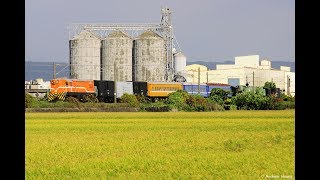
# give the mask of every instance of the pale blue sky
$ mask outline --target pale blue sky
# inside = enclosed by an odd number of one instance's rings
[[[174,29],[174,34],[178,41],[188,61],[204,60],[205,61],[219,61],[234,60],[235,56],[251,55],[256,54],[260,55],[260,59],[268,59],[272,61],[295,61],[295,0],[199,0],[195,1],[173,0],[118,0],[114,1],[98,0],[26,0],[25,33],[25,52],[27,61],[45,61],[68,62],[69,51],[68,46],[68,31],[66,27],[70,23],[156,23],[160,22],[161,16],[160,10],[162,6],[168,6],[172,11],[172,22]]]

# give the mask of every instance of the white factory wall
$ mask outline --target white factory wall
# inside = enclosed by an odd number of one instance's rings
[[[228,83],[228,79],[231,78],[238,78],[240,83],[240,85],[245,85],[244,73],[244,69],[242,68],[233,68],[235,69],[230,69],[216,70],[212,70],[208,71],[208,82],[219,83],[229,84]]]
[[[271,61],[267,60],[262,60],[260,63],[259,69],[271,69]]]
[[[290,95],[295,96],[295,73],[293,72],[285,72],[285,78],[286,76],[285,81],[286,86],[287,88],[287,84],[289,87],[289,91]],[[284,91],[288,93],[288,88],[284,89],[286,90]],[[288,83],[288,79],[290,79],[290,81],[289,86]]]
[[[270,66],[271,68],[271,61],[267,60],[261,60],[260,65],[263,66]]]
[[[244,74],[244,75],[247,80],[249,84],[249,86],[263,87],[266,81],[267,82],[274,82],[276,85],[276,87],[280,88],[282,91],[285,87],[284,75],[284,71],[277,70],[259,69],[248,68],[244,68],[245,73]]]
[[[226,65],[228,64],[217,65],[217,70],[210,70],[205,66],[197,64],[194,64],[186,66],[186,78],[187,82],[198,83],[198,69],[200,66],[200,83],[204,83],[208,82],[229,84],[228,78],[235,78],[239,80],[239,85],[245,85],[249,82],[249,86],[262,87],[264,86],[265,82],[274,82],[278,88],[288,93],[288,89],[291,96],[295,96],[295,72],[290,72],[290,67],[282,66],[278,69],[271,69],[271,61],[265,60],[261,61],[261,65],[258,60],[259,56],[244,56],[242,57],[236,57],[238,65]],[[290,78],[290,88],[288,85],[287,79]]]
[[[209,69],[205,66],[197,64],[191,64],[193,65],[189,65],[184,69],[186,69],[185,76],[187,82],[191,82],[196,83],[198,82],[198,71],[200,67],[200,79],[201,77],[200,81],[202,82],[206,82],[206,73],[208,70]]]
[[[236,66],[245,67],[250,67],[257,68],[259,65],[259,55],[251,55],[247,56],[241,56],[235,57],[235,64]]]
[[[241,67],[233,64],[222,64],[218,65],[217,63],[216,68],[217,70],[228,69],[240,68]]]
[[[289,68],[291,67],[285,66],[280,66],[280,70],[290,72],[291,69]]]
[[[207,71],[208,69],[206,66],[197,64],[191,64],[193,65],[189,65],[185,67],[186,71],[198,71],[198,68],[200,68],[200,71]]]

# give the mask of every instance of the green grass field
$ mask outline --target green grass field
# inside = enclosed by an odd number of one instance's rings
[[[264,179],[269,176],[288,176],[294,178],[294,141],[295,137],[294,128],[294,110],[281,110],[277,111],[235,111],[213,112],[174,112],[152,113],[145,112],[79,113],[26,113],[26,179],[159,179]]]

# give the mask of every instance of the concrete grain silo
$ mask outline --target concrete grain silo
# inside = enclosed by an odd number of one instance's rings
[[[101,54],[102,72],[101,76],[102,80],[119,81],[132,81],[132,54],[133,40],[130,36],[119,30],[110,33],[102,42]]]
[[[133,57],[134,55],[133,76],[135,81],[151,81],[149,82],[156,81],[161,82],[165,81],[166,67],[166,57],[165,42],[163,38],[156,33],[150,30],[147,30],[137,37],[137,38],[134,42],[134,52]]]
[[[87,30],[82,30],[79,34],[69,41],[70,55],[70,77],[72,78],[79,79],[100,80],[100,57],[101,41],[99,37],[93,33]]]

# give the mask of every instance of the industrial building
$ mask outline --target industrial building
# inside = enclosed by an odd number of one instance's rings
[[[29,81],[25,81],[25,92],[26,92],[31,95],[31,96],[40,98],[44,98],[50,88],[50,81],[45,81],[41,78],[37,78],[37,79]]]
[[[132,24],[74,24],[70,25],[69,37],[70,59],[70,77],[78,79],[106,80],[115,81],[144,81],[169,82],[173,80],[174,74],[174,59],[173,55],[174,43],[173,28],[171,22],[171,11],[168,7],[160,9],[162,15],[160,23]]]
[[[186,57],[181,51],[179,46],[177,52],[173,40],[174,38],[171,20],[171,10],[168,8],[161,8],[162,17],[160,23],[130,24],[72,24],[69,34],[70,62],[70,78],[80,79],[116,81],[137,81],[160,82],[170,82],[175,81],[179,82],[200,83],[219,83],[228,84],[234,86],[243,85],[247,85],[255,87],[260,87],[264,86],[265,82],[275,82],[276,86],[288,94],[295,96],[295,73],[290,71],[290,67],[282,66],[278,69],[271,68],[271,61],[267,60],[260,60],[258,55],[240,56],[235,58],[235,64],[222,64],[216,65],[216,70],[209,70],[207,67],[197,64],[186,66]]]
[[[274,82],[278,88],[286,93],[286,94],[294,96],[295,94],[295,72],[290,72],[290,67],[284,66],[280,66],[280,69],[275,69],[271,68],[271,61],[267,60],[259,60],[259,55],[250,55],[248,56],[241,56],[235,57],[235,64],[224,64],[216,65],[216,70],[210,70],[206,67],[198,64],[194,64],[186,66],[186,71],[185,75],[187,82],[198,83],[196,82],[204,83],[208,82],[229,84],[233,86],[242,85],[248,84],[249,86],[258,87],[263,87],[266,82]]]

